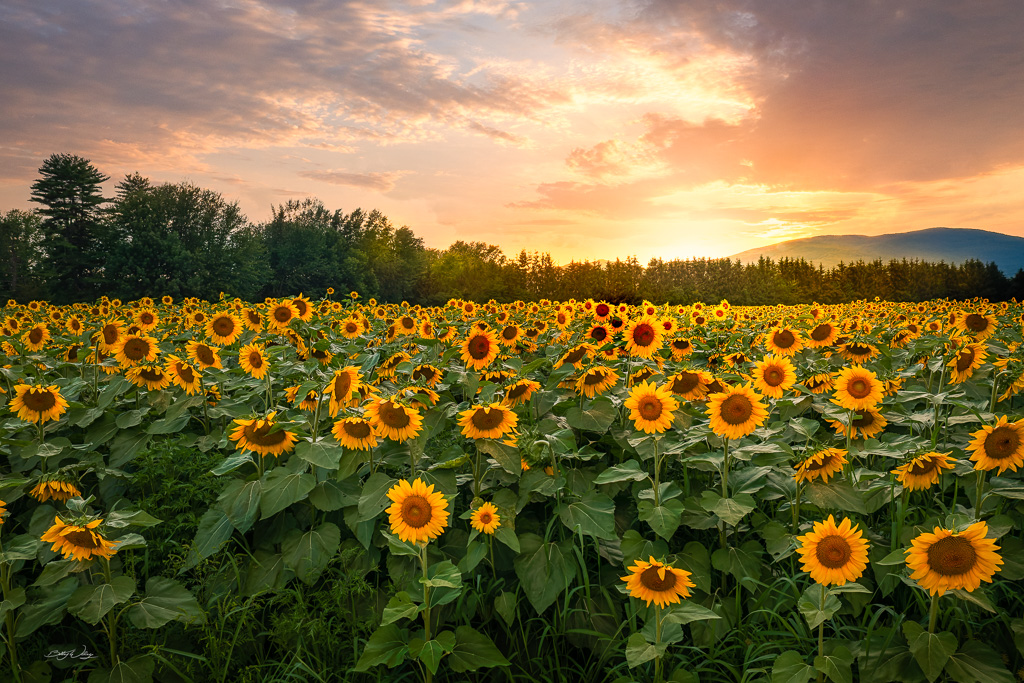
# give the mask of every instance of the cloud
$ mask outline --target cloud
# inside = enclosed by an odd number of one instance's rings
[[[331,170],[323,171],[307,171],[299,172],[298,176],[338,185],[355,187],[368,189],[383,193],[391,191],[399,178],[410,173],[409,171],[378,172],[359,173]]]

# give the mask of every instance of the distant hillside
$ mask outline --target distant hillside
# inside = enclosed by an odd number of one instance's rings
[[[777,261],[782,258],[803,258],[831,269],[840,262],[849,263],[860,259],[865,261],[899,259],[915,259],[934,262],[959,263],[973,258],[986,263],[994,261],[1005,275],[1012,278],[1020,268],[1024,268],[1024,238],[983,230],[939,227],[902,233],[873,236],[853,235],[832,235],[790,240],[742,252],[729,257],[746,263],[755,262],[762,256]]]

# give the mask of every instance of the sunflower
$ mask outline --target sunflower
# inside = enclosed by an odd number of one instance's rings
[[[819,373],[812,376],[802,383],[810,390],[812,394],[821,394],[831,391],[834,387],[835,379],[832,373]]]
[[[133,317],[133,321],[140,331],[147,332],[156,328],[160,321],[158,313],[151,308],[142,308],[136,312]]]
[[[311,390],[306,392],[305,396],[299,398],[298,393],[300,387],[297,385],[285,388],[285,393],[286,399],[296,405],[300,409],[311,413],[315,412],[316,408],[319,403],[319,398],[316,391]]]
[[[986,522],[979,520],[961,533],[935,526],[932,533],[923,533],[916,537],[907,551],[906,562],[911,571],[911,577],[932,595],[941,595],[948,590],[962,589],[970,592],[980,587],[982,581],[991,582],[993,576],[1003,562],[994,539],[987,539],[988,527]]]
[[[600,323],[596,323],[589,328],[584,335],[584,338],[600,345],[604,344],[611,339],[612,333],[608,326]]]
[[[677,337],[669,343],[669,347],[673,359],[678,361],[693,353],[693,345],[689,339],[681,337]]]
[[[377,398],[366,407],[366,413],[368,421],[374,428],[377,435],[400,443],[414,437],[422,431],[423,421],[421,414],[415,407],[407,406],[397,402],[397,397]]]
[[[832,402],[847,410],[858,411],[873,408],[882,401],[883,386],[874,372],[859,366],[844,367],[838,374],[834,384],[835,397]]]
[[[865,571],[868,561],[868,542],[862,538],[863,534],[847,517],[837,526],[831,514],[828,519],[822,522],[815,522],[812,531],[795,539],[802,544],[796,549],[800,556],[803,571],[809,573],[812,579],[823,586],[836,585],[841,586],[857,580]]]
[[[462,345],[461,357],[469,369],[481,370],[491,364],[497,356],[499,347],[496,335],[490,330],[476,330],[469,333]]]
[[[595,347],[588,343],[581,343],[570,348],[554,363],[554,367],[557,368],[567,364],[571,365],[578,369],[582,367],[593,355],[595,351]]]
[[[631,597],[644,600],[649,607],[652,601],[660,608],[690,597],[689,588],[694,588],[695,584],[690,579],[690,572],[667,565],[650,556],[648,561],[636,560],[633,566],[627,568],[630,574],[620,578],[624,581]]]
[[[6,503],[0,499],[0,525],[2,525],[5,521],[6,516],[8,515],[8,511],[6,508]]]
[[[268,325],[278,332],[282,331],[290,325],[293,320],[300,317],[299,310],[291,301],[285,300],[272,305],[269,309],[267,319]]]
[[[1002,474],[1007,469],[1016,472],[1019,467],[1024,466],[1024,419],[1009,423],[1005,415],[998,419],[995,425],[987,426],[971,434],[973,440],[967,446],[972,452],[970,460],[975,462],[975,469],[986,471],[998,468],[998,474]]]
[[[359,369],[354,366],[348,366],[337,370],[323,393],[330,396],[329,411],[332,418],[336,416],[340,410],[353,404],[353,394],[357,392],[361,384]],[[358,403],[358,398],[354,401]]]
[[[766,396],[778,399],[782,397],[784,391],[792,387],[796,382],[796,375],[795,368],[787,356],[768,355],[763,360],[755,362],[755,367],[752,373],[754,380],[753,387]]]
[[[507,406],[496,402],[486,406],[479,406],[460,412],[458,423],[462,428],[462,433],[465,437],[477,439],[483,438],[500,439],[509,433],[513,434],[518,422],[518,416]]]
[[[852,421],[852,429],[851,438],[861,437],[866,438],[871,438],[882,432],[887,424],[887,419],[875,408],[866,408],[856,412]],[[841,421],[829,421],[838,435],[845,436],[849,430]]]
[[[202,384],[201,373],[186,362],[175,355],[169,355],[167,359],[167,364],[165,368],[170,378],[172,383],[182,388],[190,396],[198,393],[201,389]]]
[[[29,495],[41,503],[51,499],[64,502],[72,498],[82,496],[81,491],[73,484],[61,478],[49,478],[51,479],[41,480],[30,490]]]
[[[951,453],[929,452],[915,457],[910,461],[892,470],[900,484],[910,491],[924,490],[938,483],[943,469],[953,469],[955,465],[950,457]]]
[[[345,321],[341,324],[340,333],[345,339],[352,339],[362,334],[364,330],[364,327],[361,321],[357,319],[350,319]]]
[[[595,318],[598,322],[602,322],[608,319],[613,312],[613,308],[607,303],[602,301],[594,304],[593,309],[593,313]]]
[[[832,323],[826,321],[818,323],[809,333],[807,339],[807,346],[811,348],[821,348],[829,346],[834,342],[839,332]]]
[[[411,361],[411,356],[403,350],[392,355],[383,362],[377,369],[378,375],[382,377],[395,377],[396,375],[398,366],[404,362]]]
[[[995,331],[997,324],[995,317],[990,314],[976,313],[966,313],[956,319],[955,324],[956,328],[962,332],[971,335],[979,341],[983,341],[992,335]]]
[[[414,382],[421,380],[425,382],[428,387],[433,388],[441,381],[443,375],[443,371],[432,365],[426,364],[415,366],[411,378]]]
[[[798,333],[792,329],[781,327],[776,327],[768,333],[765,339],[765,345],[771,352],[777,355],[789,356],[793,356],[803,347],[803,343],[802,339]]]
[[[987,356],[985,346],[978,342],[963,344],[956,352],[955,357],[946,364],[951,370],[951,383],[956,384],[962,383],[973,375],[974,371],[980,367],[985,361]]]
[[[243,451],[249,450],[262,456],[271,455],[277,456],[293,449],[297,440],[295,433],[282,429],[275,430],[276,411],[268,413],[264,418],[242,419],[237,419],[233,421],[236,426],[233,432],[229,434],[229,439],[237,442],[237,448]]]
[[[656,319],[648,316],[644,316],[629,323],[624,332],[627,353],[644,358],[649,358],[661,348],[663,337],[663,329]]]
[[[52,543],[51,550],[60,552],[66,558],[83,561],[89,560],[93,557],[103,557],[108,559],[116,552],[115,543],[108,540],[99,532],[94,530],[104,521],[100,518],[83,524],[67,524],[56,515],[54,524],[40,537],[43,542]]]
[[[471,525],[477,532],[488,534],[494,534],[496,530],[500,525],[501,516],[497,514],[497,508],[490,502],[484,502],[481,506],[473,511],[470,518]]]
[[[232,344],[236,340],[243,330],[243,326],[240,320],[234,314],[227,312],[222,312],[211,317],[207,322],[205,328],[206,335],[215,343],[226,346]]]
[[[514,407],[528,401],[534,392],[540,389],[541,384],[533,380],[525,379],[521,379],[505,387],[504,392],[504,403],[510,407]]]
[[[401,542],[426,543],[439,536],[447,525],[449,515],[448,502],[440,491],[434,491],[434,484],[428,485],[418,478],[411,483],[403,478],[387,492],[387,497],[393,502],[386,510],[388,515],[392,533],[398,536]]]
[[[844,359],[850,362],[857,363],[863,363],[878,355],[879,351],[874,345],[858,342],[850,341],[839,345],[839,355]]]
[[[660,433],[666,431],[671,425],[674,417],[672,412],[679,408],[678,401],[673,397],[668,384],[658,387],[652,383],[643,382],[636,385],[630,392],[629,398],[623,403],[624,407],[630,410],[629,419],[633,420],[635,428],[646,433]]]
[[[701,370],[681,370],[667,378],[667,385],[672,393],[685,400],[701,400],[707,395],[708,387],[714,379],[710,374]]]
[[[38,385],[19,384],[14,387],[15,395],[9,402],[9,408],[17,414],[18,418],[27,422],[45,423],[49,420],[57,420],[67,411],[68,403],[61,394],[59,388],[55,385],[46,386]]]
[[[615,385],[619,378],[618,373],[608,367],[602,366],[596,366],[590,368],[580,376],[575,385],[576,391],[588,398],[592,398],[603,393],[610,388]]]
[[[158,365],[152,364],[142,364],[128,369],[125,374],[126,378],[138,387],[143,387],[151,391],[162,390],[171,384],[171,378],[164,368]]]
[[[369,450],[378,444],[373,428],[367,420],[361,417],[347,417],[335,422],[331,432],[341,445],[347,448],[359,450]]]
[[[292,307],[296,310],[296,314],[299,319],[305,322],[309,322],[313,316],[314,310],[309,299],[305,297],[301,292],[298,296],[290,300]]]
[[[203,370],[211,368],[215,368],[219,369],[223,367],[219,354],[220,349],[203,343],[192,340],[186,343],[186,349],[189,359],[196,363]]]
[[[767,411],[759,395],[748,384],[729,388],[708,395],[708,409],[706,414],[710,416],[710,427],[715,434],[730,439],[738,439],[750,434],[767,419]]]
[[[836,473],[841,472],[846,462],[847,451],[837,448],[826,448],[806,458],[794,466],[796,470],[795,477],[797,482],[810,482],[818,478],[825,482]]]
[[[29,351],[38,351],[44,348],[51,338],[47,325],[44,323],[36,323],[22,335],[21,339]]]

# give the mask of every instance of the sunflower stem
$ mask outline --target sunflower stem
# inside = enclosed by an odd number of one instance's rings
[[[14,674],[16,683],[20,683],[21,679],[21,670],[18,661],[16,645],[14,639],[14,611],[9,609],[5,615],[5,641],[7,645],[12,670]],[[10,576],[11,568],[9,563],[5,562],[0,563],[0,589],[2,589],[2,595],[5,601],[9,599],[10,587]],[[0,553],[3,552],[2,542],[0,544]]]
[[[939,428],[940,424],[940,404],[936,399],[934,407],[934,422],[932,432],[932,447],[934,450],[937,446]],[[943,388],[945,380],[945,373],[946,367],[945,360],[943,357],[943,363],[941,369],[939,383],[936,393],[940,393]]]
[[[493,533],[489,533],[491,534],[487,534],[488,542],[488,546],[489,558],[492,569],[492,575],[495,580],[497,579],[496,570],[496,566],[494,561],[493,544]]]
[[[929,613],[929,620],[928,633],[933,634],[936,626],[938,614],[938,608],[939,594],[935,593],[931,598],[931,603]]]
[[[824,620],[819,624],[818,633],[818,656],[824,659]],[[825,608],[827,593],[826,586],[823,584],[819,584],[821,591],[820,604],[819,608],[821,612],[825,612]],[[817,679],[818,683],[823,682],[823,672],[819,671]]]
[[[424,602],[423,618],[424,628],[424,641],[428,643],[431,639],[430,600],[430,589],[426,582],[428,579],[428,542],[424,542],[420,550],[420,557],[424,586],[423,590]],[[425,666],[425,683],[431,683],[433,675],[429,668]]]
[[[981,520],[984,489],[984,470],[978,470],[976,476],[976,488],[975,511],[975,520]]]
[[[800,504],[801,492],[801,483],[799,479],[796,482],[795,491],[792,508],[792,533],[797,534],[799,530]]]
[[[654,437],[654,503],[656,508],[660,506],[660,469],[661,463],[658,445],[658,437]]]

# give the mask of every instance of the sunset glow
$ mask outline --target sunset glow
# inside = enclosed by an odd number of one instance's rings
[[[879,3],[613,1],[415,0],[408,2],[271,0],[15,2],[0,6],[0,209],[31,208],[29,189],[44,158],[57,151],[82,155],[111,177],[107,195],[125,174],[137,172],[158,182],[190,181],[238,201],[251,221],[269,220],[271,206],[313,195],[333,209],[377,208],[439,249],[458,239],[498,244],[509,256],[523,249],[547,251],[560,263],[581,259],[718,257],[786,239],[826,234],[883,234],[938,226],[980,228],[1024,237],[1024,79],[1020,78],[1024,13],[1016,2],[941,3],[907,0]]]

